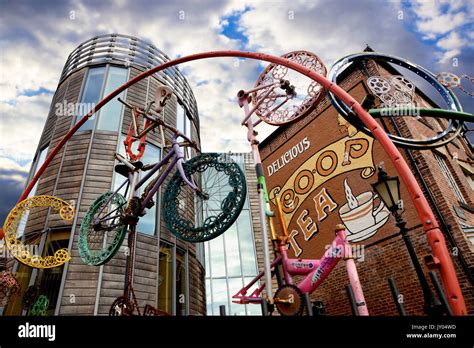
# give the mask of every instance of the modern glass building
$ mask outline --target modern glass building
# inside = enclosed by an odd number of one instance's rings
[[[258,210],[251,209],[250,201],[254,202],[257,198],[253,184],[256,183],[255,172],[253,162],[249,153],[232,154],[232,159],[238,163],[245,174],[248,185],[247,197],[243,208],[236,222],[225,233],[214,239],[205,243],[206,266],[206,293],[207,315],[220,315],[220,306],[225,305],[227,315],[261,315],[261,307],[253,304],[245,305],[232,303],[232,296],[253,279],[258,273],[256,235],[260,224]]]
[[[31,286],[37,286],[49,300],[48,315],[107,315],[114,299],[123,295],[127,253],[127,237],[121,249],[111,261],[99,267],[84,265],[79,256],[77,246],[79,227],[89,207],[100,194],[117,188],[124,179],[114,171],[115,162],[114,153],[124,153],[123,141],[132,121],[131,111],[125,108],[115,98],[84,124],[52,161],[30,195],[51,195],[74,203],[77,213],[72,221],[64,221],[47,210],[30,217],[20,233],[24,235],[40,235],[34,242],[42,254],[49,254],[61,248],[67,248],[72,257],[69,262],[60,267],[42,270],[30,268],[13,260],[9,261],[21,284],[22,294],[11,299],[2,312],[6,315],[20,315],[26,313],[22,305],[23,294]],[[168,56],[149,43],[134,37],[114,34],[95,37],[81,44],[69,55],[60,78],[30,172],[29,181],[59,141],[79,119],[107,94],[142,72],[169,60]],[[147,303],[172,315],[205,315],[204,256],[202,247],[176,240],[166,229],[160,215],[161,190],[157,192],[154,205],[140,221],[137,230],[133,286],[141,311]],[[165,121],[181,130],[199,144],[199,120],[195,98],[185,78],[178,69],[172,68],[146,78],[122,93],[119,97],[133,105],[144,107],[153,99],[156,88],[165,84],[173,89],[173,97],[168,101],[164,114]],[[147,138],[146,151],[141,161],[146,164],[158,162],[168,151],[159,133],[150,132]]]

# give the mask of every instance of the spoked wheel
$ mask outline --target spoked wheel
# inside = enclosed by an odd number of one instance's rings
[[[215,238],[224,232],[234,223],[241,211],[246,198],[246,184],[244,175],[240,166],[228,157],[215,153],[208,153],[197,156],[186,162],[183,166],[186,176],[192,179],[199,188],[199,192],[194,192],[183,180],[179,172],[175,172],[167,187],[163,199],[163,217],[169,231],[181,239],[190,242],[202,242]]]
[[[90,207],[83,220],[80,228],[78,244],[79,252],[81,258],[86,264],[98,266],[104,264],[112,258],[118,251],[126,235],[127,225],[123,220],[123,216],[127,203],[124,197],[118,193],[106,192],[97,198]]]
[[[125,298],[126,297],[120,296],[122,297],[119,297],[113,302],[109,311],[109,316],[129,316],[133,315],[134,307],[132,303]]]
[[[283,316],[299,316],[303,313],[304,301],[303,294],[299,288],[293,285],[284,285],[276,291],[274,299],[276,306],[279,313]]]

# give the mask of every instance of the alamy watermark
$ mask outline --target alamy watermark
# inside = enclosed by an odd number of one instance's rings
[[[380,112],[380,116],[384,117],[388,117],[405,116],[420,117],[420,113],[419,108],[415,108],[410,105],[399,105],[392,108],[382,108]]]
[[[94,103],[71,103],[66,101],[68,100],[63,100],[63,101],[55,104],[55,115],[58,117],[71,117],[83,115],[87,114],[91,110],[95,108],[96,104]]]

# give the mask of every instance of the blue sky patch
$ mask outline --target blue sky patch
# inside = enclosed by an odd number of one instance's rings
[[[52,94],[55,92],[43,87],[38,88],[40,89],[35,90],[29,89],[22,92],[18,95],[30,97],[42,94]]]
[[[222,29],[220,33],[230,39],[239,41],[239,48],[241,49],[248,44],[248,38],[244,34],[242,28],[240,28],[239,23],[241,16],[245,13],[251,10],[251,8],[247,6],[243,11],[235,11],[230,15],[221,17]]]

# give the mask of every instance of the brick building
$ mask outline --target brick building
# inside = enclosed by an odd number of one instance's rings
[[[423,315],[423,294],[412,263],[393,217],[376,196],[369,184],[377,182],[376,166],[382,162],[387,173],[394,177],[397,173],[378,141],[358,131],[338,114],[326,97],[311,114],[289,125],[281,126],[259,145],[270,197],[278,189],[283,204],[286,224],[291,235],[289,257],[319,259],[334,237],[334,226],[342,222],[346,225],[349,240],[364,253],[356,262],[370,315],[398,315],[387,280],[393,277],[402,296],[408,315]],[[461,135],[449,144],[432,150],[400,150],[415,175],[437,218],[450,252],[469,313],[474,313],[474,293],[472,284],[474,264],[474,241],[472,230],[474,225],[473,162],[472,145]],[[349,283],[344,262],[340,262],[326,280],[312,295],[313,300],[323,301],[328,315],[351,315],[351,310],[345,287]],[[338,84],[361,102],[371,91],[366,80],[371,76],[389,77],[401,74],[388,64],[370,61],[366,66],[353,66],[341,75]],[[406,137],[432,136],[446,125],[446,121],[420,117],[384,118],[379,123],[392,134],[400,134]],[[429,270],[422,260],[431,251],[405,187],[401,183],[401,197],[404,203],[403,214],[411,238],[427,279]],[[437,107],[435,103],[416,87],[413,97],[416,105],[424,107]],[[349,216],[364,203],[371,208],[369,214],[354,222]],[[359,201],[359,205],[351,206],[350,199]],[[380,105],[380,100],[376,99],[376,106]]]

